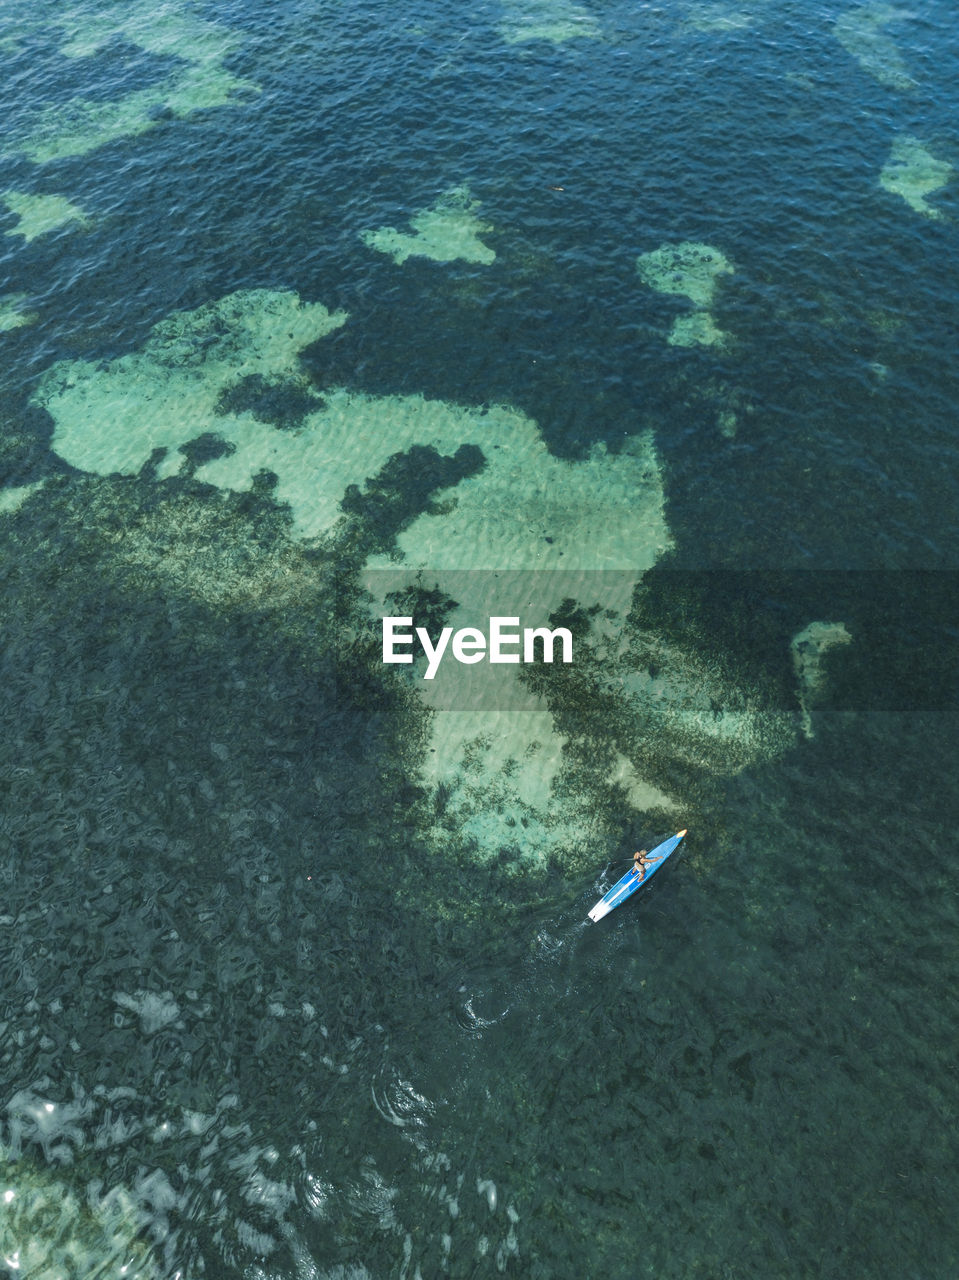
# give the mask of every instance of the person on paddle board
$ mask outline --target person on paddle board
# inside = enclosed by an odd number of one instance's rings
[[[633,854],[634,868],[641,881],[644,877],[647,869],[651,864],[645,849],[643,849]]]

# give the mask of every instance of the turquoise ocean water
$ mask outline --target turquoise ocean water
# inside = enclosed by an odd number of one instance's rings
[[[3,730],[0,740],[0,1276],[217,1279],[641,1278],[952,1277],[957,1271],[957,764],[959,49],[952,6],[756,1],[492,0],[472,6],[315,1],[7,4],[0,10],[0,598]],[[573,664],[452,669],[427,690],[422,669],[383,666],[377,621],[385,612],[460,627],[500,612],[571,629]],[[688,840],[648,891],[595,927],[584,917],[634,850],[684,826]]]

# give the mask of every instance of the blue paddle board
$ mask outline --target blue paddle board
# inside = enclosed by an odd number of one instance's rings
[[[635,867],[630,869],[596,904],[589,912],[589,918],[595,922],[601,919],[631,896],[642,886],[648,883],[652,876],[656,873],[678,846],[686,834],[685,829],[661,843],[648,854],[649,865],[645,869],[645,873],[641,876]]]

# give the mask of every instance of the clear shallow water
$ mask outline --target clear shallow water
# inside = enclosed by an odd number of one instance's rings
[[[66,31],[32,7],[12,13],[4,45],[4,190],[69,198],[84,214],[24,240],[12,209],[1,216],[3,293],[27,322],[2,333],[3,480],[9,492],[46,482],[0,518],[4,646],[2,1126],[9,1187],[3,1241],[11,1274],[97,1274],[252,1276],[579,1275],[954,1275],[955,807],[955,176],[927,198],[938,219],[878,184],[895,138],[904,134],[956,167],[956,43],[945,7],[860,31],[860,62],[834,36],[841,9],[489,5],[475,10],[240,4],[138,15],[98,51],[67,59],[64,42],[90,41],[107,7],[79,8]],[[645,575],[628,635],[664,645],[665,711],[635,716],[597,682],[548,689],[571,771],[597,813],[595,838],[531,859],[532,824],[489,846],[501,792],[483,775],[467,828],[450,785],[430,772],[428,727],[406,684],[385,681],[372,649],[357,567],[408,529],[430,500],[464,492],[474,457],[432,472],[421,455],[363,490],[368,443],[357,427],[354,526],[340,541],[304,545],[264,479],[248,493],[216,488],[189,474],[104,476],[64,459],[38,386],[57,361],[102,368],[146,347],[155,324],[243,289],[289,290],[350,320],[306,349],[307,391],[435,398],[471,411],[504,404],[532,419],[553,456],[583,464],[593,446],[653,432],[671,547]],[[636,256],[679,241],[716,245],[734,266],[710,306],[726,345],[679,347],[666,340],[690,300],[641,287]],[[391,261],[359,233],[408,220],[463,185],[477,203],[494,262]],[[670,875],[602,928],[582,925],[607,863],[674,825],[690,825],[688,848]],[[801,715],[788,640],[814,619],[845,623],[854,640],[832,655],[811,738],[779,721]],[[764,717],[747,749],[684,724],[689,670],[720,711],[757,699]],[[607,736],[671,802],[643,812],[608,785]],[[230,394],[270,421],[270,388],[248,382]],[[570,526],[602,525],[575,489]],[[184,429],[187,441],[228,422],[217,413]],[[535,21],[557,39],[516,40]],[[126,105],[103,117],[77,101]]]

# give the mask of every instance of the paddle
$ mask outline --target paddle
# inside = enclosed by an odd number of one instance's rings
[[[607,871],[611,868],[635,861],[633,857],[628,858],[622,858],[613,860],[607,864]]]
[[[605,870],[607,872],[614,867],[629,863],[634,861],[634,857],[630,856],[612,860],[607,863]],[[654,863],[650,864],[651,866],[660,861],[658,857]],[[583,873],[587,875],[592,873]]]
[[[603,874],[609,873],[610,869],[633,861],[633,858],[620,858],[608,862],[603,870]],[[584,879],[588,877],[595,877],[596,873],[593,869],[586,868],[579,873]]]
[[[633,857],[614,860],[607,864],[606,872],[612,867],[618,866],[626,863],[632,862],[636,861]],[[646,874],[660,862],[665,855],[661,855],[648,863],[644,868],[643,880]]]
[[[626,858],[622,858],[614,860],[607,865],[609,866],[615,866],[634,861],[634,857],[630,857]],[[659,861],[658,857],[655,861]]]

